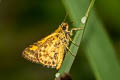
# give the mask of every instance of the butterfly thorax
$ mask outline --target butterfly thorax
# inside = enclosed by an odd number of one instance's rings
[[[68,45],[69,41],[70,33],[70,31],[68,31],[69,26],[68,25],[68,24],[63,22],[61,25],[59,25],[58,29],[55,31],[58,35],[57,36],[61,41],[67,45]]]

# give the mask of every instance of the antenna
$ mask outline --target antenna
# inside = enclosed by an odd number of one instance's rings
[[[68,14],[67,12],[63,20],[63,22],[65,22],[67,18]]]
[[[64,16],[63,22],[65,22],[68,16],[68,13],[66,13],[65,18]],[[69,24],[73,24],[75,22],[71,21],[69,22],[67,23]]]

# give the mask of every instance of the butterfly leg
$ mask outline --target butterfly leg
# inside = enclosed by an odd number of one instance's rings
[[[64,45],[68,51],[69,51],[71,55],[75,57],[75,56],[72,52],[68,47],[68,45],[67,47],[64,43]]]
[[[72,32],[75,31],[83,30],[84,28],[85,27],[81,27],[77,28],[73,28],[70,30],[70,34],[72,37]]]
[[[73,44],[77,47],[79,47],[79,45],[72,41],[73,40],[69,37],[71,36],[68,36],[70,41],[73,43],[71,44]]]
[[[83,30],[84,28],[85,27],[81,27],[77,28],[72,28],[70,31],[76,30],[74,31],[79,30]]]
[[[75,31],[79,30],[77,31],[82,30],[85,28],[83,27],[79,27],[81,28],[73,28],[70,30],[70,34],[72,37],[72,32]],[[69,37],[71,36],[68,36],[70,41],[76,46],[79,47],[79,45],[72,41],[73,40]]]

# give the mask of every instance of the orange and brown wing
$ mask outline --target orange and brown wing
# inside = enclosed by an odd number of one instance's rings
[[[60,41],[59,39],[55,39],[55,40],[50,41],[43,44],[44,46],[45,47],[40,47],[42,48],[38,49],[39,51],[38,52],[38,56],[40,63],[41,63],[46,66],[49,67],[55,68],[55,66],[57,70],[58,68],[58,64],[60,66],[62,62],[64,54],[64,47]]]
[[[42,45],[37,42],[32,45],[29,45],[29,47],[25,48],[22,54],[22,56],[26,59],[36,63],[39,63],[38,55],[37,48],[38,50],[38,46]]]
[[[58,37],[56,37],[56,35],[59,36],[55,33],[54,33],[50,35],[40,41],[37,42],[32,45],[31,45],[23,51],[23,56],[27,59],[31,61],[36,63],[40,63],[48,67],[56,68],[55,67],[57,68],[55,69],[59,69],[62,63],[64,55],[64,47],[62,43]]]

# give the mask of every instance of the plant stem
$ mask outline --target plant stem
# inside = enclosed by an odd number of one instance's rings
[[[71,67],[75,58],[75,57],[72,56],[69,52],[69,50],[66,54],[65,58],[60,69],[59,70],[57,74],[56,72],[56,76],[57,78],[60,74],[61,75],[65,73],[69,73]],[[85,15],[81,20],[86,21],[84,22],[81,21],[82,25],[81,23],[80,26],[85,28],[85,26],[87,22],[89,14],[94,4],[95,0],[92,0]],[[82,31],[78,31],[75,35],[74,40],[73,38],[74,43],[75,41],[79,46],[81,41],[82,40],[84,31],[85,29]],[[70,45],[70,49],[74,54],[75,55],[76,55],[79,48],[80,47],[77,47],[72,44]]]

